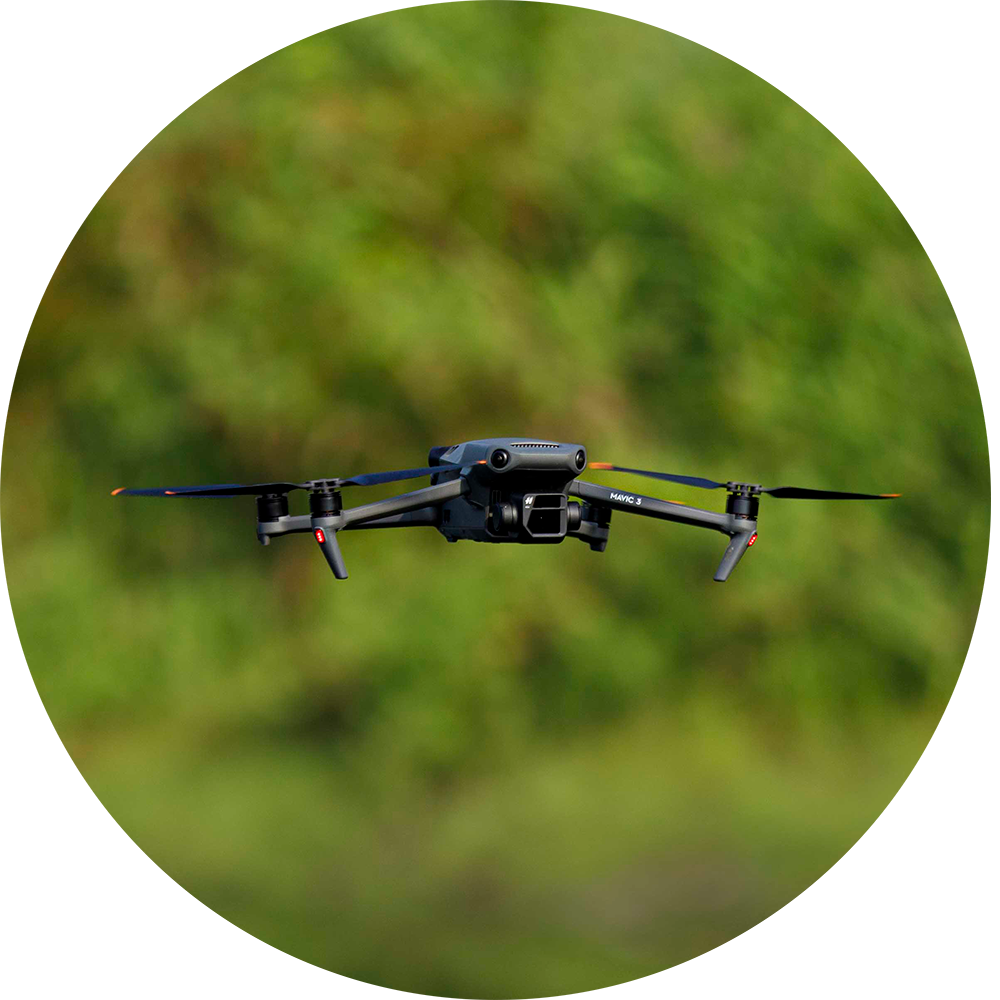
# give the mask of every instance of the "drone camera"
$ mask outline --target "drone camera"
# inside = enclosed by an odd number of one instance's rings
[[[570,513],[566,495],[561,493],[537,493],[511,496],[507,498],[495,495],[487,513],[487,528],[493,536],[504,536],[517,535],[519,527],[530,540],[559,540],[566,536]]]
[[[514,505],[508,502],[499,501],[491,505],[488,518],[488,528],[493,535],[505,535],[515,528],[518,522],[518,513]]]
[[[533,538],[563,538],[567,532],[568,506],[566,494],[558,493],[548,494],[526,494],[522,499],[522,514],[525,531]]]

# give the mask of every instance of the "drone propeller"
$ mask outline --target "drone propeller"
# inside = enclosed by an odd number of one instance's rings
[[[364,474],[342,479],[333,478],[296,483],[286,482],[260,483],[251,485],[229,484],[146,489],[134,489],[120,488],[112,491],[112,495],[145,496],[231,497],[241,495],[281,495],[297,489],[330,491],[349,486],[369,486],[416,478],[437,473],[458,470],[464,466],[453,464],[437,465],[378,473]]]
[[[229,497],[241,495],[260,495],[285,493],[291,490],[305,488],[303,484],[287,483],[266,483],[253,485],[227,484],[163,488],[135,489],[119,488],[112,491],[112,495],[137,496],[185,496],[208,497]]]
[[[453,471],[464,467],[459,464],[440,464],[442,465],[420,467],[411,469],[388,472],[364,474],[338,481],[338,486],[365,486],[376,485],[431,475],[435,473]],[[485,464],[485,460],[478,464]]]
[[[691,477],[615,466],[607,463],[591,462],[589,468],[633,474],[708,489],[724,488],[732,491],[747,492],[752,495],[769,494],[778,498],[801,499],[834,499],[843,500],[866,499],[889,499],[899,497],[901,494],[873,494],[823,490],[795,487],[784,487],[766,488],[756,485],[733,482],[721,482],[699,477]]]
[[[651,471],[641,470],[624,467],[620,467],[606,463],[590,462],[588,468],[639,475],[662,480],[709,489],[723,488],[726,484],[700,477],[690,477]]]
[[[774,488],[763,488],[759,491],[778,498],[801,499],[834,499],[838,500],[891,499],[897,498],[902,495],[897,493],[887,494],[872,494],[849,492],[820,490],[796,487],[778,487]]]

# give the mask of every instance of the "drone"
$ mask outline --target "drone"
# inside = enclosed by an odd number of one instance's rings
[[[493,543],[556,544],[571,536],[587,543],[594,552],[606,550],[613,511],[714,530],[730,539],[713,580],[724,583],[757,537],[758,509],[761,495],[787,499],[864,500],[893,499],[900,494],[869,494],[721,481],[589,462],[585,446],[524,438],[490,438],[430,449],[426,467],[300,482],[281,482],[144,489],[117,488],[111,495],[173,497],[256,496],[257,538],[265,546],[276,536],[311,532],[338,581],[349,577],[337,537],[341,531],[422,526],[435,528],[450,542],[469,540]],[[585,482],[578,478],[587,468],[639,476],[696,487],[726,490],[725,512],[714,511]],[[431,486],[362,505],[344,508],[341,490],[347,487],[385,484],[430,476]],[[308,491],[309,515],[291,515],[288,494],[298,489]]]

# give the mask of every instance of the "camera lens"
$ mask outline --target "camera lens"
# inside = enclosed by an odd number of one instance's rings
[[[503,469],[508,464],[510,457],[509,453],[503,449],[498,449],[491,455],[491,463],[495,469]]]
[[[517,516],[512,504],[503,502],[491,505],[489,516],[489,527],[491,532],[498,535],[507,533],[509,529],[513,528],[517,521]]]
[[[585,450],[581,449],[576,454],[575,461],[577,469],[582,471],[585,466],[586,460]]]

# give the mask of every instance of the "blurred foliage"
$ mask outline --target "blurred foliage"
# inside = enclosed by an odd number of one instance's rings
[[[784,904],[837,861],[887,804],[926,744],[953,688],[970,639],[984,577],[990,505],[986,435],[973,370],[948,299],[916,238],[880,186],[833,136],[779,91],[714,53],[641,23],[571,7],[487,2],[422,7],[375,17],[309,38],[246,69],[183,113],[130,163],[85,221],[56,272],[32,327],[15,382],[3,454],[3,544],[11,598],[27,660],[57,730],[95,792],[148,855],[209,907],[272,944],[342,974],[413,991],[467,997],[525,997],[595,988],[657,971],[724,942]],[[894,505],[763,502],[760,542],[723,588],[710,579],[724,546],[715,535],[618,515],[603,557],[572,540],[555,547],[448,545],[433,531],[350,533],[342,542],[352,579],[339,585],[307,539],[256,546],[252,501],[111,501],[111,487],[329,476],[420,464],[430,446],[500,433],[585,442],[594,459],[709,476],[905,494]],[[711,506],[717,497],[677,486],[658,495]]]

